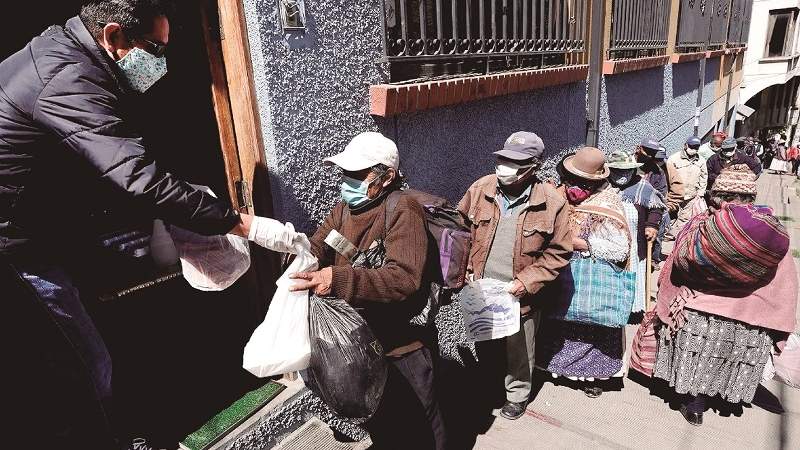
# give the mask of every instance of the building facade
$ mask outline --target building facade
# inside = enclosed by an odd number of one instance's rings
[[[800,10],[800,2],[793,0],[755,0],[753,4],[752,23],[748,40],[749,49],[745,56],[744,79],[742,84],[737,114],[739,126],[736,135],[753,135],[764,138],[777,133],[784,133],[787,138],[796,143],[800,137],[796,131],[797,123],[798,59],[800,59],[800,43],[798,37],[797,17]]]
[[[696,130],[701,137],[721,126],[738,101],[745,44],[741,31],[747,27],[749,1],[701,3],[690,0],[608,0],[594,6],[588,0],[484,1],[364,0],[349,2],[334,0],[307,2],[296,1],[244,0],[247,32],[275,215],[311,232],[337,200],[337,176],[321,164],[323,158],[341,150],[352,136],[366,130],[381,131],[399,144],[402,166],[412,186],[458,200],[472,181],[494,169],[491,152],[501,147],[506,137],[517,130],[536,131],[545,142],[547,159],[542,177],[555,177],[554,167],[564,155],[587,143],[587,130],[595,129],[597,146],[608,152],[619,149],[632,150],[643,137],[659,138],[673,152]],[[602,30],[597,40],[590,35],[593,25]],[[593,95],[592,80],[594,74],[600,85]],[[596,44],[597,58],[589,56]],[[286,17],[298,17],[287,25]]]

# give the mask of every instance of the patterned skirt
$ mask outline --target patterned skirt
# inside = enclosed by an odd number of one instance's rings
[[[710,396],[719,395],[730,403],[751,402],[762,377],[764,367],[770,355],[772,340],[765,330],[739,322],[691,310],[685,308],[686,323],[671,339],[667,327],[661,327],[658,332],[658,351],[653,376],[666,380],[677,393],[694,395],[703,394]]]
[[[568,377],[578,377],[604,379],[620,375],[623,364],[624,329],[590,325],[586,324],[550,319],[542,320],[542,326],[536,338],[536,366],[557,375]]]

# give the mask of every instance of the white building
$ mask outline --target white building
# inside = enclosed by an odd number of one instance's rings
[[[797,115],[798,61],[800,57],[800,41],[797,24],[800,0],[754,0],[747,49],[744,62],[744,78],[740,87],[740,95],[737,107],[737,135],[755,135],[763,137],[770,133],[786,131],[786,137],[795,142],[800,138],[800,133],[796,133]]]

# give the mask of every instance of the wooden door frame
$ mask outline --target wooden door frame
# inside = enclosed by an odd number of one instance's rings
[[[241,212],[266,216],[273,214],[258,106],[253,76],[244,10],[241,0],[205,0],[203,7],[204,27],[212,79],[212,95],[217,122],[220,132],[220,140],[231,199]],[[239,193],[242,187],[236,186],[236,181],[244,181],[246,185],[244,200]],[[218,14],[218,22],[214,18],[209,14]]]
[[[260,118],[253,76],[244,10],[241,0],[204,0],[201,5],[203,25],[212,83],[211,92],[215,116],[218,128],[230,199],[232,203],[240,212],[268,217],[273,215],[272,201],[261,129]],[[280,262],[276,253],[251,245],[253,284],[257,301],[256,310],[259,321],[266,312],[267,302],[271,296],[280,271]]]

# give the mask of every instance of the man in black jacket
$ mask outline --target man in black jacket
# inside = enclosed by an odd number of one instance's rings
[[[69,19],[63,27],[53,26],[0,64],[0,289],[4,310],[4,372],[12,379],[4,384],[3,400],[9,412],[20,421],[8,427],[27,439],[25,448],[113,448],[115,440],[107,421],[111,394],[111,363],[106,347],[85,310],[62,262],[86,256],[78,245],[80,233],[89,227],[85,211],[99,207],[91,203],[98,191],[107,191],[120,198],[127,198],[135,210],[205,235],[232,233],[247,237],[253,216],[240,215],[225,204],[165,172],[148,155],[141,135],[132,127],[127,106],[131,97],[150,88],[166,71],[164,52],[170,38],[166,6],[158,0],[96,0],[86,3],[79,16]],[[36,430],[25,435],[26,425]]]

